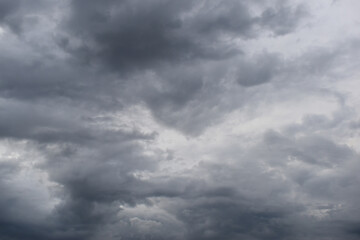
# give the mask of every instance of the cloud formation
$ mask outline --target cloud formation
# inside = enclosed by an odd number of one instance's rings
[[[93,240],[108,239],[165,239],[186,240],[219,239],[354,240],[360,237],[359,182],[358,173],[360,169],[358,90],[359,41],[360,33],[353,25],[359,20],[356,8],[360,6],[355,0],[306,3],[294,0],[263,1],[127,0],[78,0],[50,1],[0,0],[0,239],[8,240],[29,239]]]

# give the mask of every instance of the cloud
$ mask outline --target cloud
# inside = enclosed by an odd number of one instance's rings
[[[36,0],[29,4],[29,2],[22,0],[16,0],[12,1],[6,0],[2,0],[0,3],[0,25],[4,25],[19,35],[23,31],[25,27],[33,25],[37,23],[37,18],[36,14],[40,13],[47,8],[47,3],[42,0]]]
[[[359,21],[358,14],[352,13],[356,3],[325,1],[305,4],[295,0],[263,1],[198,1],[140,0],[102,1],[84,0],[48,1],[0,0],[0,202],[0,239],[74,239],[98,240],[103,239],[174,239],[178,240],[207,239],[285,239],[289,240],[326,239],[356,240],[359,235],[359,145],[358,76],[358,32],[347,33],[344,29],[353,29],[353,23]],[[338,18],[338,11],[346,11],[345,17]]]
[[[294,31],[302,18],[308,13],[303,4],[292,8],[288,6],[281,5],[276,8],[270,8],[265,10],[261,15],[260,22],[265,28],[269,28],[275,35],[284,35]]]
[[[253,86],[265,83],[271,81],[272,79],[277,73],[280,69],[280,62],[279,57],[265,54],[258,57],[254,62],[248,63],[249,62],[241,63],[237,71],[238,78],[237,80],[240,85],[247,87]]]
[[[73,1],[71,7],[70,20],[66,23],[67,27],[73,34],[61,40],[61,45],[70,52],[79,57],[85,62],[94,64],[99,63],[112,70],[122,73],[132,70],[154,67],[158,64],[186,62],[199,59],[217,60],[233,56],[240,51],[224,41],[225,38],[231,36],[243,38],[254,38],[259,34],[255,27],[265,27],[276,34],[283,34],[288,33],[295,29],[304,11],[301,7],[296,8],[294,17],[287,11],[292,11],[292,7],[276,9],[272,8],[265,9],[260,17],[254,16],[250,12],[251,2],[240,3],[232,0],[218,2],[214,1],[184,1],[175,4],[169,1],[158,1],[144,2],[138,1],[105,1],[101,6],[93,1],[87,1],[85,6],[82,1]]]

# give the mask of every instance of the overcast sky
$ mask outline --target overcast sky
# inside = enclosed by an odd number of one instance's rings
[[[313,1],[285,0],[0,0],[0,240],[293,240],[356,240],[360,238],[360,0],[319,0]]]

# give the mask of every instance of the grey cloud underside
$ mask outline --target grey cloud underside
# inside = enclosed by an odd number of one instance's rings
[[[43,0],[35,0],[31,3],[27,1],[21,0],[7,1],[9,0],[0,0],[0,26],[4,26],[10,29],[16,33],[19,34],[28,27],[32,26],[36,23],[37,19],[36,15],[45,11],[50,4]]]
[[[72,52],[86,62],[91,63],[95,61],[121,73],[135,69],[151,67],[160,63],[172,62],[176,63],[199,59],[217,60],[230,57],[237,54],[238,50],[225,43],[223,39],[228,36],[239,36],[245,38],[253,38],[260,34],[256,28],[267,28],[275,34],[290,32],[295,29],[298,21],[301,17],[303,11],[289,7],[276,6],[265,10],[260,16],[253,16],[249,9],[252,2],[226,1],[192,1],[188,0],[177,3],[170,1],[159,0],[150,2],[134,1],[106,1],[100,5],[97,1],[86,1],[86,7],[82,1],[72,1],[72,17],[65,25],[73,34],[68,37],[64,37],[60,42],[62,46]],[[71,36],[78,38],[80,42],[79,46],[72,46]]]
[[[358,61],[357,41],[345,42],[335,50],[323,48],[305,51],[294,58],[286,58],[271,49],[249,55],[239,42],[255,41],[264,37],[281,38],[296,32],[303,20],[311,16],[306,7],[287,1],[234,1],[105,0],[50,1],[0,0],[0,27],[6,32],[0,38],[0,117],[0,151],[9,147],[11,152],[0,157],[0,240],[34,239],[91,240],[110,239],[176,239],[180,240],[229,239],[261,240],[266,239],[302,240],[313,239],[325,240],[334,239],[354,240],[360,237],[359,184],[359,154],[353,149],[328,136],[335,132],[358,129],[360,121],[346,119],[350,114],[344,103],[336,116],[311,115],[278,131],[267,131],[259,136],[255,145],[246,148],[236,140],[214,149],[216,162],[188,159],[198,163],[184,173],[169,174],[161,167],[164,162],[177,161],[176,149],[165,150],[154,147],[161,133],[156,130],[143,131],[132,123],[119,124],[119,118],[127,118],[127,109],[139,106],[145,109],[161,128],[173,130],[190,139],[201,139],[202,134],[223,120],[234,111],[245,111],[265,103],[285,89],[295,87],[298,92],[323,87],[316,79],[346,77],[338,68],[342,63],[344,69],[352,70]],[[31,175],[29,168],[54,185],[48,186]],[[328,217],[322,218],[324,211]],[[50,196],[43,192],[44,187]]]

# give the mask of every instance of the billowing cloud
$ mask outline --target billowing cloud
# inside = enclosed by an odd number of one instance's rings
[[[323,1],[305,3],[295,0],[261,1],[235,1],[103,0],[28,1],[22,0],[0,0],[0,239],[8,240],[29,239],[95,240],[106,239],[165,239],[186,240],[217,239],[356,240],[360,236],[359,187],[359,119],[358,76],[360,32],[354,26],[359,20],[356,1]]]

